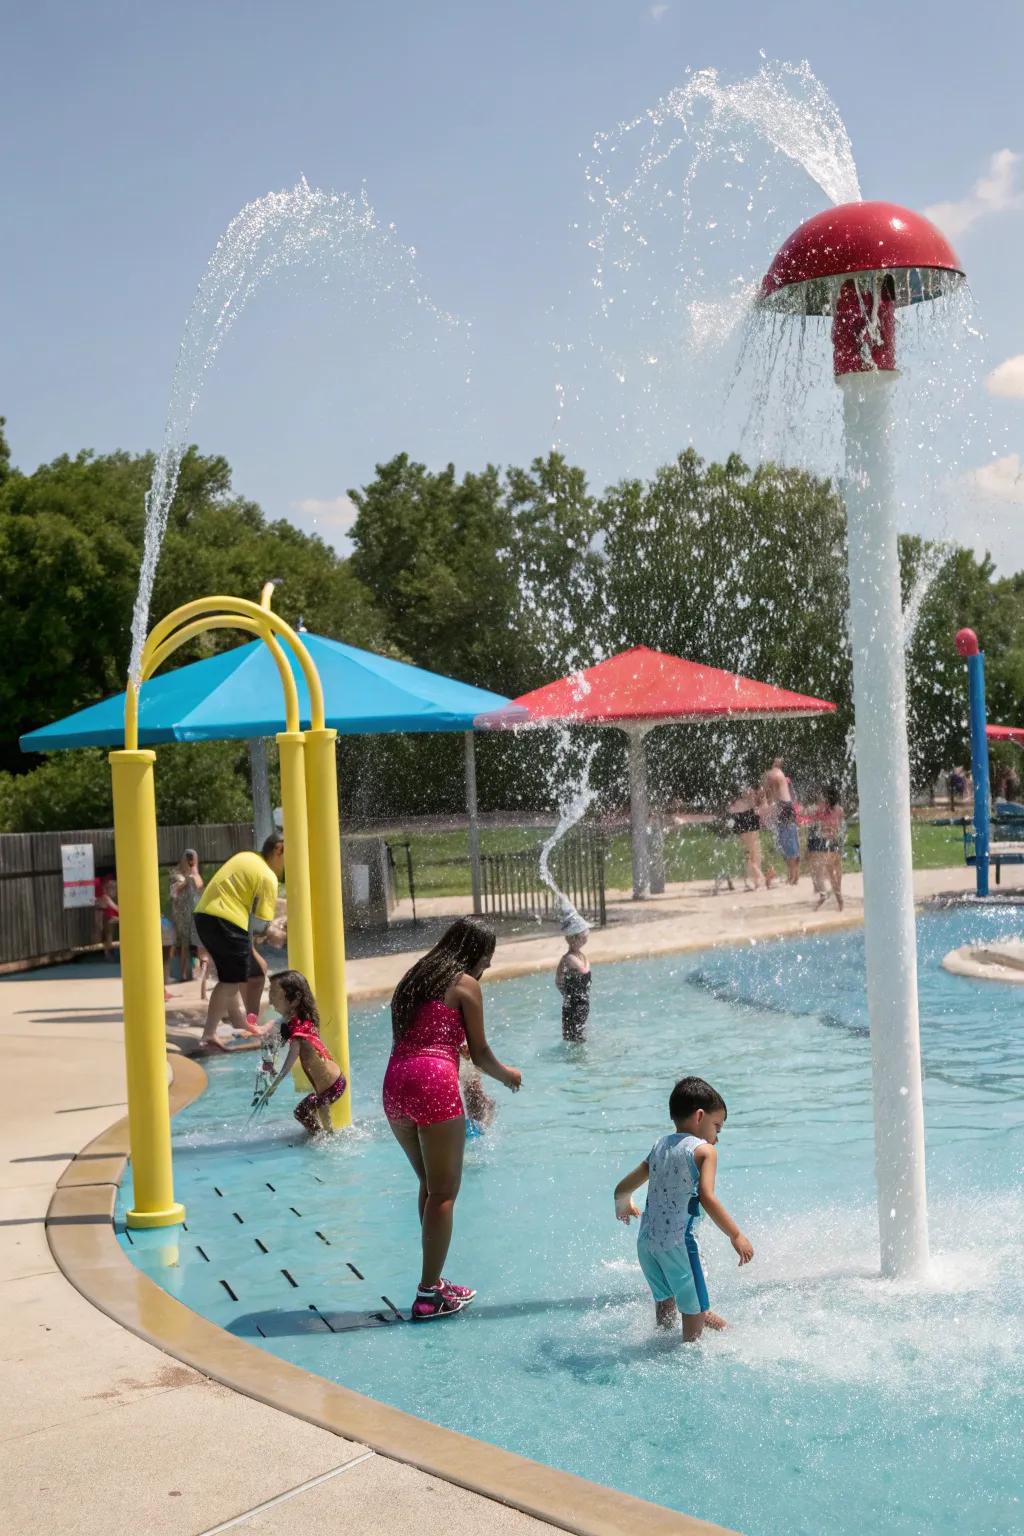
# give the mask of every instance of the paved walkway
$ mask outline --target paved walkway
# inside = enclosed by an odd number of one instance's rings
[[[301,1528],[309,1536],[335,1529],[370,1536],[413,1525],[420,1536],[450,1536],[485,1530],[493,1536],[540,1536],[552,1527],[402,1465],[219,1386],[127,1332],[87,1303],[57,1270],[45,1237],[44,1220],[54,1185],[75,1153],[125,1112],[119,979],[76,967],[0,980],[0,1311],[0,1532],[25,1536],[42,1526],[66,1536],[105,1536],[117,1530],[174,1536],[205,1536],[226,1526],[274,1535]],[[613,902],[610,925],[591,939],[595,962],[827,926],[859,917],[859,879],[849,879],[850,913],[812,913],[807,880],[798,889],[711,897],[706,885],[677,887],[638,911],[630,902]],[[350,962],[353,997],[370,997],[389,990],[441,916],[435,909],[402,953]],[[561,941],[532,931],[503,935],[495,977],[553,966]],[[922,873],[916,881],[920,898],[970,887],[969,870]]]
[[[821,931],[860,924],[863,919],[863,881],[860,874],[844,876],[844,912],[838,912],[832,899],[818,911],[810,882],[805,876],[796,887],[776,883],[772,890],[720,892],[716,897],[708,880],[670,885],[664,894],[638,904],[625,892],[608,892],[606,928],[593,930],[586,950],[593,964],[703,949],[714,945]],[[366,1001],[388,995],[415,957],[431,945],[455,915],[472,912],[471,899],[451,896],[416,900],[418,922],[414,927],[409,901],[400,902],[381,954],[381,939],[356,936],[349,944],[348,987],[350,1002]],[[501,919],[495,921],[499,942],[488,982],[554,968],[565,946],[551,922],[542,929],[536,921]],[[944,893],[961,894],[974,888],[974,870],[959,867],[915,873],[915,895],[922,902]],[[199,1009],[198,984],[172,985],[173,999],[168,1013],[193,1016]]]

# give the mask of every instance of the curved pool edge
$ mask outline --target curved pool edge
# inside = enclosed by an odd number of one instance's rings
[[[124,1116],[82,1148],[57,1182],[46,1216],[46,1236],[55,1261],[68,1282],[101,1312],[148,1343],[226,1387],[416,1469],[578,1536],[737,1536],[724,1528],[588,1481],[419,1418],[306,1371],[232,1335],[177,1301],[131,1263],[113,1231],[116,1195],[128,1162],[128,1121]],[[176,1113],[201,1095],[208,1081],[204,1069],[186,1057],[173,1057],[170,1090],[171,1113]]]

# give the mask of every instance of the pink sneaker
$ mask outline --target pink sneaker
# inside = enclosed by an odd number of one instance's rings
[[[441,1285],[432,1289],[426,1290],[419,1288],[410,1312],[410,1321],[415,1322],[431,1320],[452,1315],[461,1311],[464,1303],[459,1297],[447,1294]]]
[[[448,1281],[442,1277],[439,1283],[441,1290],[446,1297],[458,1299],[464,1307],[469,1304],[475,1299],[477,1293],[474,1289],[458,1285]]]

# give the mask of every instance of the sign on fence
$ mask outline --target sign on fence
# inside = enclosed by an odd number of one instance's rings
[[[95,892],[94,852],[92,843],[77,843],[60,846],[63,881],[63,909],[90,907],[94,906]]]

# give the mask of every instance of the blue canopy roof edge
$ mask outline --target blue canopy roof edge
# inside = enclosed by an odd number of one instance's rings
[[[304,633],[303,638],[320,674],[324,689],[326,722],[344,735],[399,733],[462,732],[473,729],[478,718],[508,707],[510,702],[501,695],[321,636]],[[241,740],[273,735],[285,729],[283,694],[275,662],[262,641],[255,640],[153,678],[144,685],[140,698],[140,746],[152,746],[174,741]],[[93,746],[116,748],[124,743],[124,696],[123,692],[19,738],[23,752],[43,752]],[[310,726],[308,693],[299,667],[288,653],[298,689],[301,727]]]

